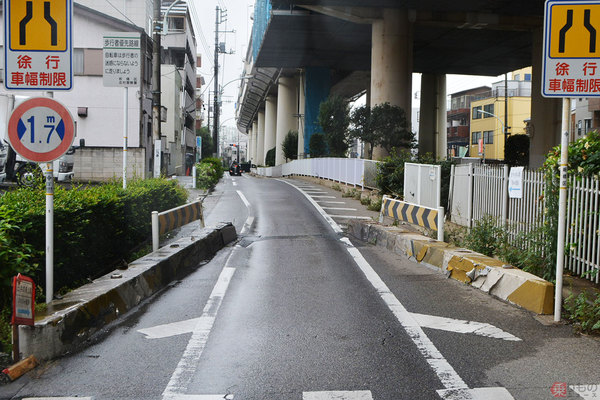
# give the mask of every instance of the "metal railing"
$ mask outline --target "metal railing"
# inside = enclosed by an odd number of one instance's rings
[[[308,176],[331,180],[338,182],[361,187],[362,188],[376,188],[377,161],[354,158],[335,158],[327,157],[325,158],[313,158],[298,160],[294,160],[290,162],[276,167],[260,168],[256,168],[256,173],[263,176],[288,176],[293,175]]]
[[[543,172],[524,169],[522,181],[522,198],[512,198],[508,197],[508,166],[475,166],[468,164],[454,167],[451,178],[450,209],[452,221],[463,226],[472,227],[474,222],[488,216],[493,218],[508,232],[508,239],[511,243],[541,251],[543,240],[543,234],[539,228],[543,227],[546,188]],[[570,174],[567,200],[568,206],[566,221],[567,230],[566,243],[568,250],[565,255],[565,268],[596,283],[600,283],[600,210],[600,181],[598,177],[585,177]]]

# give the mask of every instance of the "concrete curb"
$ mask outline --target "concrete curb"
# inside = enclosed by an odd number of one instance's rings
[[[437,241],[400,227],[386,226],[369,221],[351,220],[348,224],[348,234],[374,245],[384,247],[388,250],[398,254],[407,256],[419,263],[437,269],[446,276],[465,283],[496,297],[538,314],[552,314],[554,305],[554,285],[541,278],[513,267],[506,269],[503,262],[466,249],[458,248],[446,243]]]
[[[67,294],[63,299],[54,301],[49,305],[46,315],[36,315],[35,327],[19,326],[20,350],[25,356],[34,355],[39,360],[49,360],[65,354],[80,346],[93,334],[166,286],[175,279],[190,271],[202,261],[211,257],[223,247],[237,238],[235,227],[230,223],[223,223],[213,227],[208,227],[195,231],[195,236],[180,239],[131,263],[126,270],[116,270]]]

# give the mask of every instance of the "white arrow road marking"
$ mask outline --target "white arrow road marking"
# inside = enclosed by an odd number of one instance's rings
[[[521,339],[490,324],[480,322],[461,320],[443,317],[414,313],[409,313],[422,328],[428,328],[466,334],[473,334],[491,338],[500,339],[510,341],[521,341]],[[145,335],[147,339],[158,339],[192,332],[199,319],[200,318],[196,318],[137,330],[141,333]]]
[[[422,314],[411,313],[412,317],[416,320],[421,327],[441,330],[460,333],[470,333],[482,336],[510,341],[521,341],[521,339],[490,324],[486,323],[462,320]]]
[[[303,400],[374,400],[370,391],[321,391],[319,392],[303,392]]]
[[[579,395],[582,399],[596,399],[600,398],[600,384],[593,384],[591,385],[569,385],[569,388]]]

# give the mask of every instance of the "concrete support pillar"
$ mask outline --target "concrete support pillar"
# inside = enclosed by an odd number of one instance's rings
[[[384,9],[382,13],[384,17],[372,23],[371,79],[371,106],[387,102],[402,107],[406,112],[408,123],[410,127],[411,112],[412,68],[413,64],[412,59],[413,42],[412,37],[412,24],[409,20],[409,12],[405,9]],[[374,159],[379,159],[387,155],[384,149],[376,148],[373,153]]]
[[[252,130],[252,143],[251,152],[249,156],[251,160],[255,160],[257,157],[258,132],[258,121],[257,119],[253,121]]]
[[[249,129],[247,132],[247,144],[246,149],[247,157],[251,157],[250,156],[252,150],[253,142],[253,133],[252,129]],[[236,150],[239,151],[239,148]]]
[[[256,157],[252,162],[258,165],[264,165],[265,153],[264,149],[265,145],[265,112],[263,111],[258,112],[257,123],[258,121],[257,127],[258,131],[257,132],[256,153]]]
[[[421,74],[421,95],[418,144],[419,154],[432,153],[436,159],[445,159],[447,155],[447,142],[446,91],[446,75]]]
[[[278,83],[277,110],[276,145],[276,157],[275,164],[278,165],[285,163],[285,159],[282,148],[282,144],[285,137],[289,131],[297,129],[297,96],[296,92],[298,87],[297,80],[293,77],[280,77]]]
[[[265,131],[264,150],[264,154],[265,158],[269,150],[275,147],[276,143],[277,115],[277,97],[273,96],[268,96],[265,103]],[[264,158],[261,164],[266,165]]]
[[[545,160],[545,156],[552,148],[560,143],[560,136],[562,116],[562,99],[548,98],[541,97],[541,79],[543,72],[542,64],[543,38],[543,32],[541,28],[533,31],[532,56],[532,81],[531,102],[530,147],[529,167],[535,169],[540,168]]]
[[[305,133],[305,119],[306,101],[305,97],[306,77],[304,71],[300,75],[298,81],[298,129],[297,127],[298,135],[298,149],[297,153],[298,159],[305,159],[304,131]]]

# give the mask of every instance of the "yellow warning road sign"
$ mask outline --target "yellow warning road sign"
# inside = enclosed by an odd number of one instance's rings
[[[591,58],[600,57],[600,4],[584,3],[575,4],[567,2],[562,4],[556,3],[549,7],[549,54],[551,58]]]
[[[68,43],[67,39],[69,18],[68,0],[7,0],[7,16],[6,21],[9,25],[10,49],[15,50],[52,51],[66,51]]]

